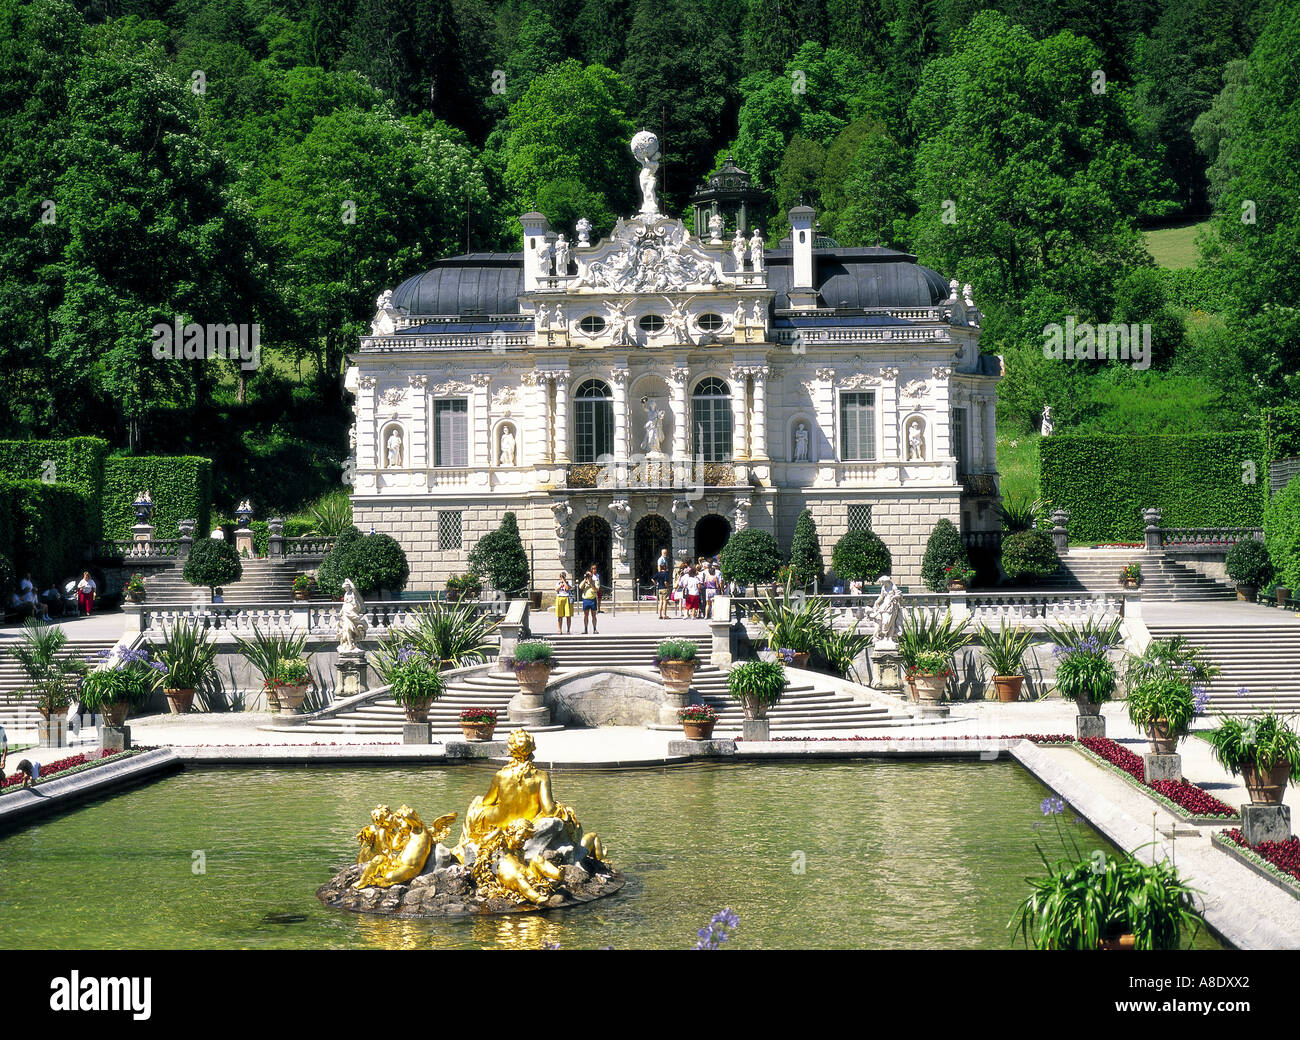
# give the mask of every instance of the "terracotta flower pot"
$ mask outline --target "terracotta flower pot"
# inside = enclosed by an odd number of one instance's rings
[[[1130,578],[1125,578],[1122,583],[1124,588],[1130,590],[1134,590],[1138,588],[1140,582],[1136,579]]]
[[[937,675],[917,674],[913,680],[919,701],[924,702],[937,703],[942,700],[947,680],[947,675]]]
[[[310,590],[294,590],[293,597],[295,601],[310,601]]]
[[[284,685],[277,688],[280,715],[293,715],[303,702],[308,688],[307,684],[290,686]]]
[[[1170,725],[1167,719],[1159,719],[1146,727],[1146,733],[1151,745],[1153,754],[1164,755],[1177,753],[1178,735],[1170,731]]]
[[[405,718],[407,722],[416,723],[427,722],[429,709],[433,699],[431,698],[426,698],[422,700],[404,705]]]
[[[521,664],[517,663],[515,667],[515,674],[520,689],[528,696],[543,697],[552,668],[552,662],[548,660],[539,660]]]
[[[1277,605],[1280,606],[1285,606],[1291,597],[1292,589],[1282,586],[1278,586],[1274,589]]]
[[[130,704],[126,700],[104,705],[101,709],[100,713],[104,721],[104,725],[116,728],[123,726],[129,712]]]
[[[767,720],[769,705],[759,701],[749,694],[742,694],[741,700],[744,719],[755,720]]]
[[[906,680],[909,691],[909,697],[912,702],[918,702],[919,698],[917,686],[914,677],[909,676]]]
[[[164,692],[168,702],[170,714],[187,714],[191,709],[195,695],[195,688],[185,688],[177,689],[165,688]]]
[[[810,656],[809,652],[796,651],[793,655],[792,667],[806,669]]]
[[[462,721],[460,724],[465,741],[486,741],[492,739],[496,722],[475,723]]]
[[[129,602],[136,604],[143,604],[146,600],[146,593],[142,591],[128,591],[125,596]]]
[[[1097,949],[1101,950],[1132,950],[1136,948],[1136,936],[1132,933],[1126,933],[1112,939],[1103,939],[1099,940]]]
[[[683,695],[688,693],[696,667],[696,661],[662,661],[659,666],[665,688],[670,694]]]
[[[686,739],[693,740],[707,740],[711,739],[716,722],[712,721],[683,721],[682,725]]]
[[[966,591],[966,586],[964,582],[958,581],[949,581],[948,586],[948,591],[953,592],[962,592]]]
[[[272,713],[277,713],[279,710],[279,701],[277,687],[273,686],[264,686],[264,691],[267,710]]]
[[[1018,701],[1024,680],[1023,675],[1000,676],[994,675],[993,680],[1000,703],[1013,703]]]
[[[1275,765],[1271,770],[1261,771],[1252,763],[1244,763],[1241,770],[1244,783],[1252,803],[1276,805],[1281,803],[1292,772],[1288,763],[1283,762]]]

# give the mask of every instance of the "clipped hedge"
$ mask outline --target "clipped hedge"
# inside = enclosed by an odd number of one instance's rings
[[[1141,510],[1151,507],[1161,508],[1163,526],[1260,526],[1268,487],[1263,444],[1258,432],[1132,437],[1102,435],[1058,434],[1040,440],[1040,494],[1049,509],[1070,509],[1069,536],[1073,542],[1141,542],[1144,529]]]
[[[1278,584],[1295,590],[1300,588],[1300,476],[1296,476],[1272,498],[1266,511],[1264,522],[1265,543],[1274,571],[1273,576]]]
[[[73,488],[80,494],[85,504],[87,527],[83,537],[87,542],[99,540],[102,533],[99,506],[104,491],[105,465],[109,449],[108,441],[92,437],[75,437],[61,440],[0,440],[0,476],[12,480],[51,483]]]
[[[84,561],[90,510],[84,493],[80,488],[34,480],[15,480],[0,478],[0,554],[11,564],[16,577],[30,570],[35,581],[43,587],[53,581],[62,581],[78,572]]]
[[[212,496],[212,463],[209,459],[193,456],[121,456],[107,459],[104,468],[102,507],[103,537],[114,539],[130,538],[134,519],[133,503],[140,490],[149,489],[154,501],[153,524],[157,538],[174,538],[178,536],[178,520],[193,519],[197,521],[196,537],[200,537],[209,531]]]

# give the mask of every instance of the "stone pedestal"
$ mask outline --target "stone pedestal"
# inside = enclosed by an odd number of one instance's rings
[[[1290,816],[1290,808],[1284,804],[1274,805],[1248,803],[1241,806],[1242,831],[1248,843],[1254,846],[1266,841],[1283,842],[1289,840],[1292,835]]]
[[[105,725],[100,728],[102,746],[104,750],[119,751],[126,750],[131,747],[131,731],[129,726],[114,727]]]
[[[508,707],[509,722],[513,726],[531,727],[536,726],[546,726],[550,724],[551,713],[549,708],[545,707],[543,696],[528,694],[521,692],[510,701]]]
[[[871,680],[871,688],[881,692],[901,697],[905,696],[903,690],[903,675],[901,659],[897,649],[883,648],[879,649],[873,648],[870,652]]]
[[[68,745],[68,736],[67,721],[65,716],[59,715],[46,719],[42,718],[37,724],[38,734],[38,747],[64,747]]]
[[[728,755],[734,755],[736,751],[736,745],[734,739],[715,738],[707,740],[691,740],[685,739],[669,740],[668,745],[668,754],[675,757],[679,756],[690,757],[708,757]]]
[[[404,722],[402,729],[402,744],[431,744],[431,724],[426,720],[425,722]]]
[[[665,689],[663,702],[660,708],[658,722],[661,725],[675,726],[680,724],[677,712],[689,703],[689,693],[676,694]]]
[[[368,688],[368,670],[364,650],[343,651],[338,654],[337,669],[339,678],[336,698],[344,698],[355,696],[366,692]]]
[[[1165,780],[1178,781],[1182,779],[1181,762],[1181,754],[1145,754],[1143,758],[1145,782],[1149,784],[1158,781]]]
[[[249,527],[240,527],[234,532],[235,538],[235,550],[240,557],[256,558],[256,552],[253,533]]]
[[[769,719],[744,719],[742,723],[742,741],[747,742],[755,742],[768,741],[770,737]]]
[[[133,541],[138,542],[148,542],[152,540],[155,528],[151,523],[146,522],[142,522],[133,525],[131,529]]]
[[[1076,735],[1078,739],[1095,738],[1105,738],[1106,732],[1106,719],[1100,715],[1088,715],[1078,714],[1076,718]]]

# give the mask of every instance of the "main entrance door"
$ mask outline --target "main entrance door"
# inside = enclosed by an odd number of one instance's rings
[[[640,594],[645,595],[652,591],[654,572],[661,550],[669,549],[671,567],[672,533],[668,521],[660,515],[648,515],[639,520],[635,529],[635,569],[634,573]]]
[[[711,557],[717,554],[726,543],[731,532],[731,525],[725,517],[717,514],[709,514],[699,520],[695,528],[695,557]]]
[[[603,585],[607,589],[612,583],[611,530],[608,523],[602,518],[597,516],[587,516],[578,523],[575,533],[575,580],[595,562]]]

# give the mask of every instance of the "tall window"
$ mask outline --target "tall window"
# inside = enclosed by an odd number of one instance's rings
[[[955,408],[952,413],[952,451],[957,463],[957,472],[962,473],[968,472],[967,455],[968,432],[967,427],[967,408]]]
[[[874,392],[841,392],[840,397],[840,415],[841,459],[847,461],[871,460],[876,459],[874,409],[876,396]]]
[[[694,425],[694,453],[707,462],[731,461],[732,453],[732,410],[730,389],[724,381],[711,377],[701,381],[695,388],[692,401]]]
[[[575,462],[580,463],[594,463],[603,455],[612,456],[614,451],[612,394],[607,384],[599,380],[586,380],[578,387],[574,397],[575,419]]]
[[[435,467],[464,467],[468,465],[468,401],[463,398],[450,399],[435,399],[434,408]]]

